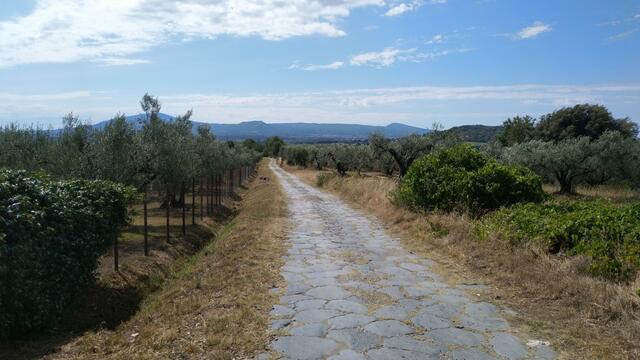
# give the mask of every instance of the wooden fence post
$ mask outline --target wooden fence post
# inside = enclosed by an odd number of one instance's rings
[[[148,205],[147,194],[148,196],[147,190],[145,185],[143,204],[143,215],[144,221],[143,219],[144,235],[144,254],[145,256],[149,256],[148,242]]]
[[[166,241],[169,242],[170,238],[170,208],[171,202],[169,189],[169,185],[167,183],[166,192]]]
[[[211,178],[211,187],[209,197],[210,195],[211,213],[213,214],[214,209],[215,205],[214,200],[214,194],[215,188],[214,190],[215,183],[214,176],[212,173]]]
[[[119,262],[118,243],[118,234],[117,229],[114,236],[114,237],[113,260],[114,258],[114,269],[115,271],[119,271]]]
[[[195,189],[195,178],[192,178],[192,200],[191,204],[192,220],[192,225],[195,225],[195,212],[196,208]]]
[[[185,220],[186,214],[186,201],[185,184],[184,179],[181,184],[181,189],[182,209],[182,231],[183,237],[186,233],[186,218]]]
[[[210,213],[210,199],[209,195],[210,189],[210,182],[211,182],[209,178],[205,177],[206,185],[205,195],[206,197],[206,207],[207,215],[211,214]]]

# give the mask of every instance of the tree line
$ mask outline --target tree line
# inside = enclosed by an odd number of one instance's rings
[[[566,107],[542,116],[538,119],[528,116],[509,118],[504,123],[502,132],[489,143],[479,146],[480,150],[504,163],[525,166],[537,173],[545,181],[558,183],[561,193],[574,193],[577,185],[615,184],[636,187],[640,187],[640,142],[638,138],[638,125],[629,119],[615,119],[605,106],[599,105],[581,104],[571,107]],[[341,176],[349,172],[374,171],[403,178],[414,161],[439,149],[450,148],[464,141],[455,132],[443,131],[436,125],[427,135],[414,135],[397,139],[388,139],[378,134],[371,135],[366,144],[287,145],[282,147],[279,155],[290,164],[305,167],[312,166],[318,169],[333,167]]]
[[[201,126],[193,133],[190,110],[170,121],[164,121],[159,116],[161,104],[157,98],[145,93],[140,102],[142,113],[137,124],[128,122],[124,114],[118,114],[101,129],[82,123],[76,114],[71,113],[63,118],[64,127],[59,132],[37,128],[22,128],[14,124],[0,128],[0,167],[45,172],[56,178],[75,178],[108,180],[133,186],[141,192],[150,188],[169,192],[173,203],[181,203],[184,199],[176,199],[183,181],[222,174],[226,171],[255,163],[263,155],[248,143],[218,141],[208,126]]]

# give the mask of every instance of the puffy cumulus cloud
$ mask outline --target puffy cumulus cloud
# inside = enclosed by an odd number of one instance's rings
[[[368,6],[385,6],[384,0],[307,0],[290,1],[270,0],[173,0],[37,0],[33,11],[27,15],[0,22],[0,68],[19,64],[107,59],[102,62],[124,65],[128,55],[145,51],[171,39],[212,38],[223,35],[234,36],[254,36],[269,40],[279,40],[293,37],[315,35],[334,37],[346,35],[337,25],[340,19],[348,16],[353,9]],[[140,61],[127,61],[131,63],[140,63]]]
[[[544,33],[552,31],[552,27],[550,25],[537,21],[532,25],[524,28],[517,33],[513,34],[512,38],[518,40],[529,39],[534,38]]]

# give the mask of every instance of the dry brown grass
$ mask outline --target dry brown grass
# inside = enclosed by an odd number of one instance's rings
[[[283,241],[286,206],[281,189],[274,183],[261,181],[256,179],[246,189],[239,192],[242,201],[236,217],[216,234],[216,239],[170,274],[161,288],[144,299],[138,312],[128,320],[114,329],[103,329],[88,332],[61,347],[58,352],[44,357],[48,359],[217,359],[248,358],[268,345],[268,325],[270,309],[277,299],[268,291],[281,282],[280,269],[285,249]],[[258,176],[273,177],[265,161],[259,168]]]
[[[601,198],[610,200],[616,203],[626,203],[640,200],[640,194],[638,191],[625,187],[617,187],[611,186],[600,185],[596,186],[579,186],[577,187],[575,196],[587,199],[592,199]],[[546,192],[550,194],[557,193],[560,189],[558,185],[546,184],[543,187]]]
[[[442,271],[452,281],[468,283],[482,283],[490,285],[491,290],[480,296],[518,312],[510,322],[522,332],[534,338],[549,339],[564,359],[639,359],[640,323],[638,316],[640,304],[633,290],[640,287],[639,280],[631,286],[623,286],[602,281],[583,275],[584,259],[558,259],[535,249],[513,248],[496,239],[492,241],[478,241],[473,234],[473,221],[465,216],[453,214],[416,214],[393,205],[386,194],[396,186],[393,180],[381,176],[351,177],[331,179],[324,187],[356,207],[382,220],[391,232],[399,236],[408,249],[438,261]],[[310,184],[315,185],[318,171],[286,168]]]

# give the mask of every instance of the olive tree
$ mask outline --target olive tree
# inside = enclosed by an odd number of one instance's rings
[[[609,132],[594,141],[588,137],[571,138],[561,141],[549,141],[535,140],[519,144],[504,150],[504,158],[509,162],[528,166],[542,176],[558,183],[560,187],[560,193],[569,194],[574,193],[576,185],[588,183],[602,183],[610,181],[637,183],[637,170],[640,165],[640,148],[637,140],[629,138],[618,132]]]
[[[537,130],[540,137],[545,140],[561,140],[585,136],[595,140],[608,131],[617,131],[626,137],[635,137],[638,133],[638,126],[627,118],[623,119],[615,119],[606,107],[601,105],[580,104],[572,107],[565,107],[541,117],[537,125]]]
[[[531,140],[536,137],[536,131],[535,124],[536,120],[532,117],[527,115],[522,117],[518,116],[507,119],[503,124],[503,129],[497,136],[497,140],[504,146],[510,146]]]
[[[420,157],[428,153],[435,147],[429,136],[413,135],[398,139],[388,139],[379,134],[372,134],[369,139],[369,144],[374,155],[379,157],[385,154],[391,155],[397,166],[400,177],[404,176],[413,162]]]

